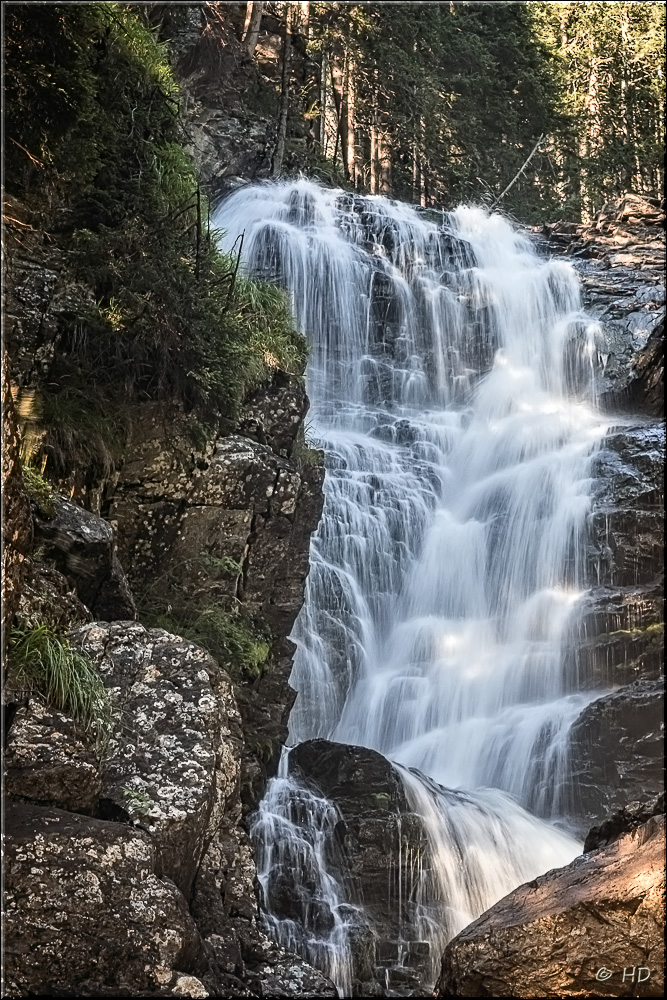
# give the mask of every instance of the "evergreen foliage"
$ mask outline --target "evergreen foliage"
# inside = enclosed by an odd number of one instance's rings
[[[49,482],[34,468],[28,465],[24,465],[22,471],[24,488],[29,498],[35,505],[42,516],[48,518],[54,517],[56,513],[58,496]]]
[[[516,175],[540,138],[544,137],[530,165],[501,203],[504,209],[529,222],[564,214],[573,219],[593,215],[606,200],[628,190],[659,195],[663,178],[664,58],[664,3],[583,1],[456,2],[384,3],[317,3],[290,5],[308,10],[291,19],[291,30],[310,54],[301,108],[311,122],[320,152],[352,187],[412,200],[423,205],[451,206],[462,200],[493,203]],[[279,16],[290,4],[275,2],[264,6]]]

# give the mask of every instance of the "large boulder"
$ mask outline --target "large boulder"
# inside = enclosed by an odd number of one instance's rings
[[[105,995],[105,990],[123,990],[114,995],[173,995],[180,973],[195,968],[202,945],[184,897],[171,880],[157,873],[157,851],[148,834],[130,827],[64,811],[9,800],[5,809],[5,912],[4,941],[5,974],[11,996],[44,996],[63,990],[60,995]]]
[[[59,497],[53,517],[35,516],[35,540],[41,551],[43,559],[50,560],[73,584],[79,598],[97,619],[111,621],[118,619],[133,619],[137,616],[134,600],[117,554],[113,527],[100,516]]]
[[[352,963],[352,985],[355,996],[385,995],[385,988],[401,991],[394,995],[408,995],[429,979],[431,957],[428,942],[405,939],[405,929],[413,924],[418,879],[428,869],[429,843],[422,819],[411,810],[399,772],[382,754],[370,749],[318,740],[302,742],[289,753],[289,771],[296,779],[327,799],[339,818],[326,849],[328,866],[344,889],[347,918],[353,926],[349,934]],[[332,924],[325,904],[299,894],[299,877],[307,890],[310,884],[307,871],[295,879],[293,871],[272,871],[269,882],[270,903],[283,919],[294,919],[305,925],[308,934],[322,935]],[[421,858],[420,866],[415,867],[415,858]]]
[[[242,733],[231,681],[206,651],[169,633],[130,622],[85,624],[69,633],[72,644],[96,664],[112,699],[113,731],[101,759],[70,720],[32,700],[18,710],[8,734],[6,785],[11,815],[5,830],[9,855],[6,882],[10,918],[7,936],[9,995],[255,997],[337,996],[333,983],[307,963],[270,942],[261,929],[257,904],[256,873],[250,842],[242,824],[241,783]]]
[[[87,624],[71,632],[71,642],[95,663],[110,694],[117,721],[103,759],[101,806],[109,818],[129,820],[143,824],[151,833],[157,849],[158,869],[189,896],[207,842],[217,830],[224,814],[231,825],[239,818],[236,811],[240,773],[240,723],[229,679],[206,651],[169,633],[130,622]]]
[[[663,996],[665,877],[665,816],[656,818],[601,850],[580,857],[564,868],[554,870],[511,892],[453,939],[444,952],[441,975],[434,994],[439,997],[654,997]]]

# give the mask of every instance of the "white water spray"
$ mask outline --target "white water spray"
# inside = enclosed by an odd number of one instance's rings
[[[216,219],[229,247],[242,231],[247,270],[280,281],[290,294],[297,323],[312,343],[307,377],[312,441],[326,452],[325,510],[312,546],[306,600],[292,636],[297,646],[291,682],[299,694],[289,723],[291,744],[316,737],[374,748],[400,766],[410,806],[424,818],[433,858],[419,891],[419,916],[411,934],[430,943],[434,970],[443,943],[514,886],[575,857],[580,845],[554,823],[563,816],[567,779],[567,731],[585,704],[600,692],[582,693],[564,655],[585,584],[582,553],[593,455],[606,430],[593,397],[594,330],[580,310],[578,282],[569,264],[542,260],[504,218],[463,207],[439,222],[384,198],[358,198],[302,181],[242,188],[223,203]],[[315,890],[335,915],[345,911],[340,886],[330,880],[320,842],[331,816],[284,774],[270,787],[255,826],[260,876],[269,900],[269,880],[278,863],[294,865],[295,843],[320,860]],[[299,934],[290,921],[274,920],[274,930],[287,945],[300,946],[350,994],[349,915]]]

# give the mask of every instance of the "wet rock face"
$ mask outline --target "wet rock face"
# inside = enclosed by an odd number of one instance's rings
[[[606,846],[628,833],[647,823],[651,818],[665,813],[665,794],[663,790],[655,799],[643,804],[638,802],[630,803],[604,821],[598,826],[592,828],[587,835],[584,844],[584,853],[588,853]]]
[[[663,342],[665,307],[665,212],[654,200],[628,194],[619,203],[606,205],[589,226],[559,224],[543,228],[549,250],[566,255],[574,264],[581,278],[584,307],[601,326],[596,339],[598,351],[598,386],[602,404],[612,412],[622,409],[629,412],[661,417],[664,412],[664,353]]]
[[[663,630],[663,605],[664,485],[663,462],[665,443],[664,423],[629,423],[612,429],[594,463],[594,481],[587,541],[587,574],[590,587],[575,644],[580,683],[584,686],[603,688],[643,679],[653,679],[662,673]]]
[[[513,891],[465,929],[446,947],[436,997],[657,997],[663,995],[665,875],[665,819],[657,817],[603,849],[576,859],[568,866],[553,871]]]
[[[333,743],[323,740],[303,742],[290,752],[289,767],[291,773],[331,801],[340,814],[340,821],[336,828],[336,843],[331,845],[330,865],[345,886],[346,897],[351,907],[362,907],[353,941],[353,987],[355,996],[385,995],[387,987],[401,991],[395,995],[411,995],[409,990],[419,990],[428,978],[430,955],[426,942],[405,942],[402,931],[409,925],[414,905],[415,873],[413,860],[417,857],[428,858],[428,844],[421,818],[411,811],[398,772],[384,756],[370,749]],[[277,872],[278,879],[272,888],[282,917],[304,918],[303,901],[295,897],[288,872],[282,883]],[[326,932],[327,913],[322,912],[323,925],[311,929]],[[308,917],[317,924],[318,915],[310,906]]]
[[[599,586],[616,587],[636,586],[659,580],[663,569],[663,540],[665,426],[662,422],[613,428],[607,436],[602,450],[596,459],[593,473],[596,480],[589,523],[589,578]]]
[[[574,782],[573,812],[588,822],[599,823],[631,802],[647,803],[664,788],[664,678],[652,681],[638,681],[594,702],[586,708],[571,728],[569,746],[570,766]]]
[[[111,621],[115,619],[133,619],[137,616],[134,600],[117,554],[114,533],[110,524],[100,517],[60,497],[55,515],[51,518],[35,517],[35,540],[42,552],[43,559],[51,561],[73,584],[79,598],[97,619]]]
[[[600,822],[632,801],[646,802],[662,788],[664,631],[663,616],[664,487],[663,472],[665,429],[661,422],[629,422],[611,430],[595,462],[595,477],[588,535],[588,576],[592,583],[574,650],[581,686],[616,690],[589,705],[571,728],[569,751],[573,783],[572,811],[584,826]]]

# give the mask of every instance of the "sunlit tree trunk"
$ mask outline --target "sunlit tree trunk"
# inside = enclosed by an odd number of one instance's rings
[[[588,78],[588,85],[585,105],[587,128],[584,136],[582,150],[582,159],[584,164],[583,175],[583,202],[584,222],[593,217],[595,209],[595,195],[596,181],[595,158],[598,151],[600,134],[599,83],[599,68],[597,55],[591,56]]]
[[[271,168],[271,176],[276,177],[281,175],[283,163],[287,129],[290,95],[291,54],[292,36],[292,13],[293,3],[285,3],[284,32],[282,59],[282,69],[281,96],[277,137]]]
[[[254,2],[247,4],[244,40],[245,50],[248,57],[252,58],[257,46],[262,17],[265,4],[264,2]]]
[[[329,59],[327,53],[324,49],[322,52],[320,66],[320,103],[319,126],[320,143],[322,155],[326,159],[328,152],[328,135],[327,122],[328,100]]]

